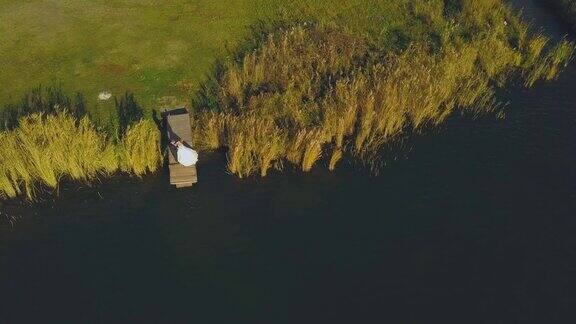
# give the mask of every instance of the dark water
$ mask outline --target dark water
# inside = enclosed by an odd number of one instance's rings
[[[190,190],[171,190],[164,174],[138,181],[118,179],[90,188],[64,187],[58,199],[32,207],[13,207],[11,212],[23,216],[12,229],[5,221],[0,230],[0,323],[485,323],[574,323],[576,302],[576,65],[572,65],[558,81],[529,90],[510,88],[499,96],[510,103],[504,120],[489,117],[477,119],[455,117],[443,127],[408,141],[409,149],[398,150],[378,177],[372,177],[346,162],[333,174],[321,168],[305,175],[290,171],[263,179],[240,180],[226,174],[222,156],[210,157],[199,166],[200,185]],[[567,31],[532,1],[525,1],[526,15],[556,38]]]

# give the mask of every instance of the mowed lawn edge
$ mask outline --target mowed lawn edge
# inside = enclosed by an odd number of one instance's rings
[[[342,25],[357,31],[375,33],[382,39],[393,39],[406,23],[407,0],[396,1],[380,0],[369,1],[359,0],[342,1],[336,0],[291,1],[263,0],[201,0],[193,2],[178,0],[168,2],[124,0],[105,1],[101,0],[59,1],[37,0],[3,0],[0,5],[0,107],[17,100],[30,89],[39,85],[59,85],[68,92],[81,92],[86,95],[91,112],[95,119],[107,119],[115,106],[110,102],[98,102],[98,92],[107,91],[118,97],[126,91],[133,92],[144,107],[148,110],[158,106],[186,103],[212,72],[217,60],[226,58],[229,53],[251,37],[252,27],[262,22],[307,19]]]

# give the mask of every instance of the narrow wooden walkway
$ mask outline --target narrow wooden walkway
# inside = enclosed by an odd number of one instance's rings
[[[185,108],[177,108],[175,109],[165,110],[163,114],[166,119],[166,129],[169,142],[170,141],[182,141],[186,146],[191,147],[192,135],[189,113]],[[195,165],[187,167],[180,164],[177,160],[177,150],[171,145],[169,145],[169,157],[168,157],[170,177],[170,184],[174,185],[178,188],[189,187],[198,182],[197,177],[197,170]]]

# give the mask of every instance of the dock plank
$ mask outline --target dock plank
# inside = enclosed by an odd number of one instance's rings
[[[187,112],[183,113],[182,114],[183,108],[178,108],[171,111],[179,111],[180,113],[172,115],[170,110],[165,112],[166,116],[168,139],[171,141],[176,140],[180,140],[187,146],[191,147],[192,135],[190,120],[190,118]],[[196,165],[187,167],[180,164],[177,160],[177,151],[174,147],[170,146],[168,161],[169,159],[170,184],[179,188],[188,187],[198,182]]]

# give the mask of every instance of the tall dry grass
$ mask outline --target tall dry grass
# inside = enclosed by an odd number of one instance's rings
[[[113,174],[121,170],[132,174],[141,175],[148,171],[155,171],[160,164],[159,133],[154,124],[145,120],[138,122],[129,128],[121,143],[115,143],[105,134],[97,130],[86,116],[79,120],[64,111],[53,115],[33,114],[20,119],[15,129],[0,133],[0,198],[13,198],[22,194],[32,201],[37,195],[38,191],[47,188],[52,190],[57,188],[62,179],[69,179],[77,181],[90,181],[100,176]]]
[[[538,80],[552,80],[570,59],[573,49],[572,44],[564,41],[552,48],[546,47],[547,39],[540,35],[530,36],[528,29],[497,0],[482,1],[481,13],[488,16],[483,18],[473,13],[478,4],[463,0],[461,9],[453,15],[466,23],[466,28],[478,30],[465,38],[458,29],[440,37],[441,46],[427,42],[413,42],[401,51],[387,51],[375,48],[367,39],[339,29],[315,25],[297,26],[271,34],[256,50],[248,52],[238,61],[228,61],[218,81],[217,92],[218,111],[198,109],[194,117],[196,145],[205,149],[228,148],[228,169],[242,178],[255,173],[265,176],[271,167],[282,165],[286,160],[307,172],[325,155],[329,158],[328,166],[332,171],[346,150],[364,159],[375,153],[384,145],[406,131],[417,131],[440,124],[455,111],[481,113],[493,109],[495,87],[504,85],[509,79],[522,78],[528,87]],[[453,22],[445,22],[445,16],[428,17],[435,24],[445,24],[444,28],[454,27]],[[494,20],[501,24],[488,33],[484,24]],[[434,14],[437,10],[427,11],[418,5],[414,10]],[[323,154],[327,147],[334,148],[331,154]]]
[[[160,134],[155,123],[150,120],[143,119],[133,123],[126,129],[123,137],[117,146],[119,167],[121,171],[140,177],[147,173],[156,171],[161,164],[162,160],[162,156],[160,144]]]

